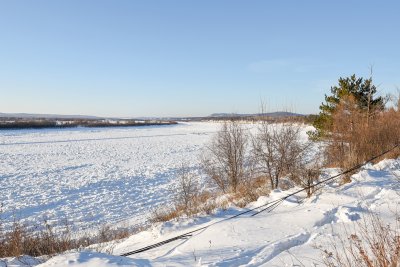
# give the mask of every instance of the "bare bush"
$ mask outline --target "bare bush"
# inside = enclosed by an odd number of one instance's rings
[[[174,207],[175,206],[171,207],[160,206],[152,210],[149,220],[152,223],[164,222],[169,221],[173,219],[177,218],[181,216],[181,212]]]
[[[130,236],[133,233],[127,229],[129,228],[114,228],[109,225],[106,224],[101,226],[98,230],[96,237],[96,244],[91,246],[90,247],[90,248],[94,248],[96,252],[106,253],[108,254],[112,254],[116,245],[117,245],[119,241]]]
[[[303,166],[305,167],[299,169],[297,173],[297,175],[293,176],[294,178],[293,179],[296,184],[304,188],[306,193],[307,193],[307,197],[311,197],[316,190],[318,189],[314,184],[319,181],[318,180],[321,173],[321,171],[319,167],[309,166]]]
[[[11,229],[0,231],[0,257],[17,257],[23,255],[37,256],[48,255],[52,255],[70,250],[79,249],[94,244],[125,238],[132,233],[127,229],[113,229],[107,226],[101,228],[98,234],[82,234],[75,238],[67,222],[65,224],[61,229],[56,232],[48,221],[44,220],[41,225],[28,225],[21,223],[21,221],[15,218]]]
[[[297,174],[299,167],[303,165],[301,161],[306,152],[309,145],[300,143],[300,127],[293,124],[284,124],[280,125],[270,124],[263,122],[259,128],[257,133],[253,140],[253,155],[259,170],[269,178],[271,189],[275,189],[279,187],[279,179],[285,176],[293,177],[298,175]]]
[[[191,173],[187,167],[182,166],[178,173],[178,181],[177,186],[174,190],[175,196],[175,206],[180,207],[184,210],[184,212],[187,216],[191,216],[193,214],[197,213],[198,209],[197,200],[199,193],[199,186],[195,176]]]
[[[106,224],[101,226],[98,230],[96,238],[96,242],[103,243],[111,241],[123,239],[128,237],[131,233],[127,227],[125,228],[114,228],[111,226]]]
[[[205,196],[210,197],[208,194],[202,193],[200,191],[199,185],[194,174],[183,164],[177,173],[177,183],[170,190],[172,195],[174,196],[170,205],[167,206],[163,205],[153,210],[150,221],[155,222],[162,222],[171,220],[175,218],[179,217],[184,214],[187,216],[191,216],[201,211],[201,207],[204,203],[201,203],[200,199],[205,200]]]
[[[216,203],[216,195],[211,193],[207,191],[197,192],[196,196],[190,199],[191,204],[190,205],[194,208],[190,209],[185,208],[185,205],[180,205],[176,202],[169,205],[162,205],[158,207],[153,210],[149,220],[153,223],[170,221],[183,215],[190,216],[196,215],[194,214],[204,213],[208,215],[212,213],[216,208],[221,206]]]
[[[217,208],[217,204],[214,195],[207,191],[202,191],[198,196],[197,200],[199,204],[198,203],[199,210],[200,212],[204,212],[205,214],[209,215]]]
[[[394,225],[385,224],[377,213],[369,212],[363,220],[356,225],[358,229],[357,232],[352,234],[346,239],[341,238],[339,246],[334,240],[330,246],[329,250],[323,250],[325,266],[332,267],[350,267],[354,266],[363,267],[396,267],[400,266],[400,217],[397,213],[395,216],[396,220]]]
[[[236,121],[224,122],[224,123],[220,131],[216,135],[211,144],[207,150],[208,154],[203,159],[203,168],[210,179],[221,190],[225,193],[232,192],[236,192],[237,188],[243,181],[247,175],[248,172],[246,162],[247,137],[240,124]]]
[[[25,254],[33,256],[47,255],[51,255],[59,252],[68,250],[73,248],[75,241],[73,241],[68,227],[66,227],[64,231],[56,235],[52,227],[45,221],[43,223],[39,231],[38,226],[34,228],[23,224],[15,218],[13,224],[9,231],[4,231],[0,237],[2,246],[0,257],[9,256],[19,256]]]
[[[5,237],[5,233],[3,227],[3,203],[0,203],[0,256],[6,254],[5,251],[5,243],[6,245]]]
[[[257,200],[261,196],[267,196],[270,192],[269,184],[264,176],[257,176],[259,177],[254,177],[250,179],[246,179],[238,188],[236,192],[230,196],[230,201],[239,207],[244,207],[249,203]]]
[[[298,165],[294,172],[292,173],[290,178],[295,184],[304,188],[306,193],[307,193],[307,197],[311,197],[313,193],[317,191],[319,187],[315,185],[319,180],[321,174],[321,170],[324,164],[324,150],[320,150],[315,153],[310,153],[310,152],[307,146],[305,149],[307,156],[303,156],[302,159],[297,162]]]

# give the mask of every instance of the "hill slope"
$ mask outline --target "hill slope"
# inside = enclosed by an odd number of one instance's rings
[[[395,220],[394,212],[400,203],[400,182],[400,159],[395,160],[384,160],[375,165],[369,165],[352,177],[353,182],[340,186],[334,182],[321,188],[317,194],[308,199],[303,196],[289,198],[271,213],[262,213],[254,217],[248,215],[216,224],[185,239],[172,242],[160,247],[127,258],[89,251],[68,253],[55,257],[39,266],[204,266],[322,266],[322,249],[331,249],[332,241],[340,245],[341,239],[345,240],[367,217],[368,211],[378,212],[384,222],[394,224]],[[220,220],[244,210],[233,207],[225,211],[219,211],[215,216],[181,220],[157,225],[150,230],[134,235],[113,247],[113,254],[117,255],[149,245]],[[247,208],[258,206],[289,193],[276,190],[268,197],[262,197],[256,202],[250,204]],[[336,170],[328,170],[327,176],[334,174]]]

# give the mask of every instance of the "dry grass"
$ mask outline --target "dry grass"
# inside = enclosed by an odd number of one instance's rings
[[[182,214],[181,212],[174,207],[170,208],[162,207],[158,207],[153,210],[151,215],[150,220],[151,223],[164,222],[172,220],[181,216]]]
[[[270,194],[270,187],[269,180],[264,176],[259,176],[253,179],[249,179],[244,183],[238,187],[237,191],[229,195],[230,202],[239,207],[245,207],[249,203],[257,200],[260,196],[264,196]]]
[[[323,250],[325,266],[332,267],[351,267],[355,266],[360,267],[400,267],[400,218],[399,214],[395,214],[396,222],[394,225],[385,224],[377,213],[370,212],[361,222],[357,223],[358,231],[349,235],[347,239],[341,238],[339,244],[333,240],[329,250]]]
[[[225,209],[231,205],[234,205],[238,207],[244,207],[249,203],[257,200],[261,196],[268,195],[270,191],[270,186],[266,177],[261,176],[242,183],[241,185],[236,188],[236,192],[225,194],[221,192],[214,192],[204,191],[195,195],[190,201],[190,206],[188,205],[179,204],[179,202],[171,203],[172,205],[169,207],[162,206],[153,210],[150,219],[151,223],[164,222],[169,221],[183,216],[190,217],[202,214],[212,214],[217,209]],[[223,200],[216,200],[221,198],[223,195]],[[189,209],[186,207],[192,207]]]
[[[61,230],[55,231],[51,225],[46,221],[44,220],[41,225],[35,225],[35,226],[23,224],[20,220],[14,218],[14,222],[11,228],[6,231],[2,228],[0,222],[0,257],[17,257],[23,255],[28,255],[32,256],[53,255],[66,251],[80,249],[95,244],[99,244],[115,240],[119,240],[127,237],[133,232],[125,228],[121,229],[113,229],[108,226],[104,226],[100,227],[97,233],[91,234],[80,234],[79,238],[75,238],[67,222],[65,224]]]
[[[221,206],[215,202],[216,195],[206,191],[205,191],[195,195],[190,201],[190,206],[182,204],[176,201],[172,203],[167,207],[163,205],[153,210],[149,220],[151,223],[164,222],[172,220],[183,216],[190,217],[197,215],[201,213],[210,214],[217,208]],[[187,208],[190,207],[190,209]]]
[[[333,116],[333,129],[331,137],[331,141],[327,148],[327,157],[329,165],[338,166],[344,168],[348,168],[364,161],[380,153],[385,150],[389,149],[400,142],[400,111],[392,108],[384,111],[378,111],[369,115],[357,108],[352,98],[348,98],[342,100],[338,107],[336,112]],[[394,158],[400,156],[400,149],[396,149],[385,157]]]

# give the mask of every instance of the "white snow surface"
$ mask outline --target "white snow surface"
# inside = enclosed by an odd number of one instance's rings
[[[49,222],[56,225],[67,219],[78,229],[87,229],[105,223],[114,224],[121,221],[126,225],[140,225],[146,221],[151,210],[156,206],[167,202],[171,196],[171,187],[175,180],[175,173],[183,164],[196,173],[199,169],[199,157],[205,145],[220,127],[220,123],[181,123],[177,125],[118,128],[94,128],[23,130],[12,130],[0,131],[0,202],[3,206],[3,217],[9,225],[15,216],[27,223],[36,223],[46,217]]]
[[[389,224],[395,224],[394,212],[398,210],[400,202],[400,158],[395,160],[383,160],[375,165],[369,164],[352,176],[352,182],[341,186],[334,181],[324,186],[310,199],[302,195],[290,197],[270,213],[262,213],[251,218],[251,213],[224,222],[216,223],[240,212],[259,206],[297,190],[297,187],[287,191],[274,190],[269,196],[263,196],[243,209],[232,206],[226,210],[219,210],[213,215],[179,219],[159,224],[119,242],[102,245],[103,253],[87,250],[66,252],[48,260],[26,256],[19,258],[0,259],[0,266],[208,266],[323,266],[321,249],[329,249],[332,242],[338,241],[338,237],[345,239],[357,228],[357,224],[371,211],[379,213],[380,218]],[[139,222],[149,209],[141,205],[153,205],[167,201],[168,186],[173,183],[173,174],[183,161],[191,163],[194,171],[198,169],[198,156],[202,148],[218,128],[220,124],[208,123],[190,123],[185,125],[136,129],[84,129],[53,131],[15,131],[1,134],[1,201],[22,210],[26,217],[33,220],[43,212],[52,212],[56,215],[83,216],[89,211],[98,216],[98,220],[116,220],[134,218],[132,223]],[[124,253],[144,247],[210,224],[208,228],[193,234],[190,238],[177,240],[160,247],[127,257],[118,256]],[[95,222],[84,217],[78,224],[89,226]],[[337,173],[336,169],[327,169],[324,178]],[[12,182],[12,186],[4,181]]]
[[[172,237],[204,226],[286,195],[292,191],[273,191],[270,196],[260,198],[243,209],[232,207],[224,211],[220,210],[215,215],[190,219],[181,219],[156,225],[151,229],[132,236],[114,246],[112,255],[104,253],[76,252],[66,253],[55,257],[39,266],[116,266],[120,265],[135,266],[323,266],[321,249],[331,249],[332,241],[337,242],[339,237],[345,239],[358,228],[358,223],[370,212],[376,212],[385,223],[395,225],[394,213],[400,204],[400,186],[398,174],[400,174],[400,158],[396,160],[384,160],[375,165],[369,165],[353,176],[351,183],[340,186],[335,182],[326,185],[315,195],[304,199],[305,195],[293,197],[285,201],[276,209],[270,213],[262,213],[253,217],[246,215],[230,220],[212,225],[204,230],[194,233],[192,237],[172,242],[160,247],[127,257],[116,256]],[[331,169],[332,174],[336,171]]]

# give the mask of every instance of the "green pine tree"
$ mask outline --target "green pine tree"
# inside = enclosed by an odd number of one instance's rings
[[[344,78],[340,77],[338,81],[338,85],[331,87],[331,91],[332,95],[325,95],[325,103],[322,103],[319,108],[320,112],[314,121],[313,125],[317,130],[308,133],[311,139],[320,139],[327,136],[332,128],[333,121],[332,116],[337,106],[344,97],[352,95],[356,101],[359,109],[363,112],[365,112],[367,117],[371,115],[373,111],[384,109],[384,99],[380,96],[376,98],[377,88],[373,83],[371,78],[367,79],[361,78],[357,78],[354,73],[351,77]]]

